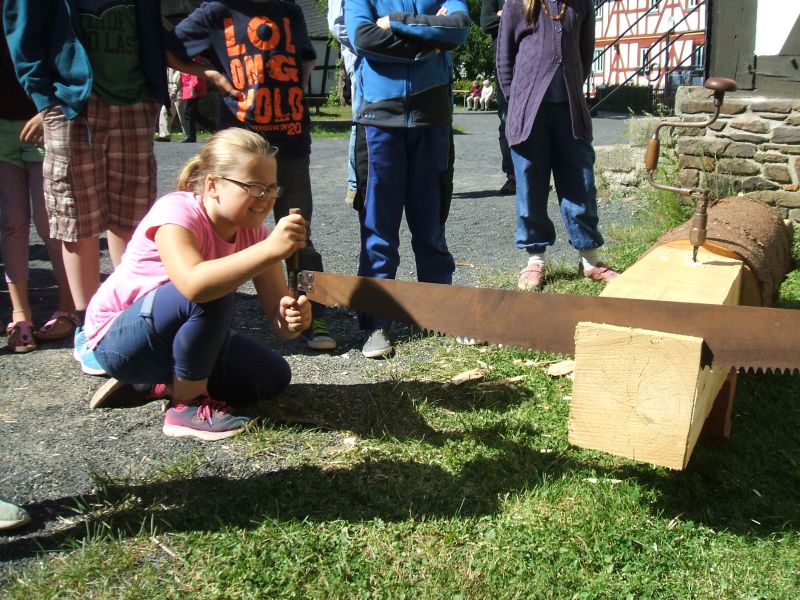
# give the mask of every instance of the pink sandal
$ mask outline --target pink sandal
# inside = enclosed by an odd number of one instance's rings
[[[33,324],[29,321],[16,321],[8,324],[6,331],[8,338],[7,344],[11,353],[26,353],[36,349],[37,344],[32,333]]]
[[[60,311],[56,311],[50,316],[49,320],[33,333],[34,337],[39,341],[46,342],[55,341],[67,338],[72,335],[78,323],[78,319],[74,312]]]

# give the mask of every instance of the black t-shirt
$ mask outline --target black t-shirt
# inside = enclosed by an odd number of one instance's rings
[[[235,126],[245,127],[266,137],[270,143],[281,149],[281,155],[306,156],[310,153],[310,118],[301,79],[301,61],[316,59],[316,53],[311,43],[302,11],[296,4],[282,0],[272,0],[263,3],[246,0],[228,0],[224,2],[205,2],[178,25],[169,36],[168,48],[184,60],[202,54],[227,76],[234,86],[246,96],[242,102],[230,96],[223,98],[220,113],[219,129]]]

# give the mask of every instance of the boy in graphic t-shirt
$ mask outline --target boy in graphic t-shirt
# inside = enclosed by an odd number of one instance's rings
[[[204,2],[169,34],[167,44],[169,66],[204,77],[226,92],[221,101],[219,128],[242,127],[260,134],[278,149],[278,181],[283,190],[273,210],[276,222],[288,214],[290,208],[300,208],[304,217],[311,222],[313,207],[309,169],[311,140],[310,133],[310,118],[304,92],[316,60],[316,53],[309,38],[302,10],[292,2],[281,0],[229,0]],[[314,304],[314,319],[310,328],[303,334],[312,349],[331,350],[337,347],[321,317],[322,307]],[[308,246],[300,251],[300,269],[322,270],[322,257],[312,245],[309,229]],[[190,63],[191,59],[200,54],[212,61],[213,69]]]
[[[106,231],[113,265],[117,265],[136,226],[156,198],[156,166],[153,151],[153,130],[160,105],[169,104],[162,40],[160,1],[156,0],[6,0],[3,9],[3,22],[18,79],[43,116],[45,148],[44,187],[51,237],[62,241],[66,272],[80,324],[89,301],[99,285],[99,233]],[[75,354],[85,372],[98,375],[104,372],[88,348],[81,325],[75,333]]]

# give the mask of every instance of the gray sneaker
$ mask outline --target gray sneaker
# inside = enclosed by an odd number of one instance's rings
[[[392,345],[389,339],[387,330],[383,329],[367,330],[368,335],[367,339],[362,348],[362,354],[367,358],[383,358],[388,356],[392,353],[393,349]]]
[[[0,500],[0,531],[7,530],[23,526],[32,521],[29,515],[24,509],[20,508],[13,504]]]
[[[173,400],[166,412],[162,432],[169,437],[185,437],[208,441],[226,438],[240,433],[250,419],[246,416],[233,413],[225,402],[218,401],[206,396],[201,396],[187,404]]]

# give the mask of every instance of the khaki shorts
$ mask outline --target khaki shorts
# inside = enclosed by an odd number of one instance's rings
[[[108,104],[91,94],[84,110],[74,120],[67,120],[59,107],[47,109],[43,115],[46,154],[43,165],[44,187],[51,237],[70,242],[95,236],[109,229],[133,231],[155,200],[157,182],[155,157],[153,151],[153,135],[159,107],[156,102],[146,101],[126,106]]]

